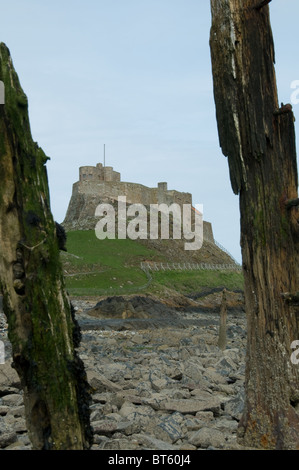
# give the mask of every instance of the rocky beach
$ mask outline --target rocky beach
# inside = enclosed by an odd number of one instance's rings
[[[238,303],[237,308],[229,308],[227,316],[227,338],[225,350],[218,347],[220,295],[216,292],[213,296],[214,306],[207,308],[199,302],[191,302],[188,308],[177,308],[145,298],[123,299],[107,299],[103,301],[72,299],[77,319],[81,327],[82,339],[79,354],[84,362],[91,391],[91,422],[94,433],[94,441],[91,450],[171,450],[175,451],[208,450],[234,450],[241,449],[237,442],[237,429],[244,403],[245,358],[246,338],[246,321],[244,311]],[[11,348],[7,338],[7,328],[5,316],[1,313],[0,324],[0,339],[5,345],[5,364],[0,364],[0,450],[30,450],[31,446],[25,423],[22,392],[17,374],[11,366]]]

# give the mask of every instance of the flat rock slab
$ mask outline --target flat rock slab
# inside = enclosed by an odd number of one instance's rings
[[[109,435],[112,433],[125,431],[124,430],[130,425],[130,422],[124,422],[110,421],[106,419],[96,421],[92,423],[92,428],[93,426],[94,433],[98,434]]]
[[[211,411],[217,414],[222,403],[223,403],[229,399],[225,397],[217,398],[219,397],[213,397],[209,398],[206,398],[202,400],[198,399],[168,400],[162,403],[162,409],[169,411],[175,412],[175,411],[179,412],[183,414],[194,414],[201,411]]]
[[[15,387],[20,388],[21,386],[19,377],[16,371],[11,367],[11,363],[9,362],[4,363],[6,364],[0,364],[0,390],[4,387]]]

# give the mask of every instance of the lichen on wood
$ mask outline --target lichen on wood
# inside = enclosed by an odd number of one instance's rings
[[[28,114],[28,100],[22,89],[7,46],[0,43],[0,78],[5,84],[5,105],[0,105],[0,172],[1,176],[0,197],[0,280],[4,309],[8,322],[8,332],[13,352],[13,364],[19,374],[23,388],[27,426],[34,449],[82,449],[91,447],[92,434],[89,419],[89,395],[84,366],[76,351],[78,344],[78,329],[65,288],[59,253],[59,244],[56,225],[51,214],[46,164],[48,157],[32,138]]]
[[[290,361],[292,341],[299,338],[299,306],[284,299],[281,293],[288,292],[295,293],[299,291],[299,213],[295,202],[288,205],[287,201],[298,201],[298,178],[293,111],[289,104],[279,107],[274,65],[275,57],[269,10],[269,1],[245,0],[211,0],[212,22],[210,40],[215,102],[220,146],[224,155],[228,157],[230,176],[233,192],[239,196],[240,201],[241,243],[248,331],[244,413],[239,428],[239,437],[246,446],[271,449],[299,449],[299,415],[295,404],[299,403],[299,370]]]

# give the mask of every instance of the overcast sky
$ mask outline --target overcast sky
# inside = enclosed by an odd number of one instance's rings
[[[72,191],[72,184],[78,180],[79,167],[103,162],[103,148],[106,147],[106,164],[121,173],[122,181],[138,182],[154,188],[161,181],[168,181],[168,188],[192,193],[193,204],[203,204],[205,220],[212,222],[216,240],[226,247],[237,260],[241,262],[238,196],[233,195],[230,185],[227,162],[219,147],[212,87],[209,35],[211,21],[210,0],[11,0],[1,3],[1,41],[8,45],[23,88],[28,97],[31,126],[33,137],[51,159],[47,164],[53,216],[58,222],[63,221]],[[299,0],[272,0],[270,7],[276,54],[276,68],[280,101],[291,102],[292,82],[299,80],[298,39]],[[294,111],[297,116],[299,105],[295,104]]]

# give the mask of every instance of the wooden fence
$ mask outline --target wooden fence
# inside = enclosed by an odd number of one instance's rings
[[[165,262],[165,263],[159,262],[161,263],[155,262],[141,262],[141,269],[144,271],[172,271],[176,270],[176,271],[199,270],[219,270],[241,271],[242,267],[237,264],[222,264],[200,263],[169,263]]]

